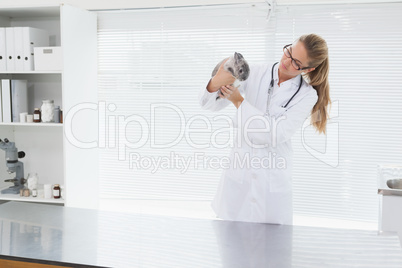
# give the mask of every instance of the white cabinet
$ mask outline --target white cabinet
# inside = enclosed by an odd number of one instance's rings
[[[67,206],[90,208],[97,208],[98,162],[98,152],[97,146],[84,146],[88,144],[96,144],[98,130],[97,95],[97,17],[95,13],[65,5],[50,7],[16,8],[0,9],[0,27],[10,27],[27,26],[48,30],[50,37],[50,46],[61,46],[63,53],[63,71],[50,71],[0,72],[0,79],[23,79],[28,81],[28,112],[32,115],[34,108],[40,108],[43,99],[53,99],[56,106],[60,106],[63,110],[64,124],[46,123],[0,123],[0,139],[6,138],[16,143],[17,150],[26,152],[25,158],[19,160],[24,163],[25,178],[30,171],[38,173],[40,184],[61,184],[65,187],[64,199],[23,198],[18,195],[0,195],[0,200],[13,200],[63,203]],[[10,187],[12,183],[5,183],[4,179],[14,177],[6,172],[5,152],[0,149],[0,188]]]
[[[401,211],[402,205],[402,195],[381,195],[382,201],[381,199],[380,214],[380,221],[379,230],[389,232],[397,232],[399,236],[402,246],[402,209]]]

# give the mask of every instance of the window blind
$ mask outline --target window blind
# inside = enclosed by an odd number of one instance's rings
[[[276,58],[280,57],[280,46],[290,39],[294,39],[303,34],[313,32],[321,35],[328,42],[330,59],[330,74],[331,98],[333,102],[327,136],[316,135],[311,126],[300,130],[293,139],[295,170],[293,178],[294,188],[294,214],[365,222],[378,223],[377,167],[379,163],[402,163],[402,106],[398,103],[402,98],[402,65],[400,60],[402,45],[402,32],[399,26],[402,21],[399,11],[402,7],[400,4],[375,4],[312,6],[301,6],[279,9],[276,15]],[[314,156],[310,153],[313,150],[319,151]],[[304,130],[304,143],[300,136]]]
[[[373,223],[377,222],[377,164],[401,162],[402,106],[398,103],[402,98],[402,65],[401,61],[402,35],[400,15],[401,4],[380,4],[277,6],[268,22],[267,17],[268,6],[264,3],[253,4],[116,11],[103,11],[98,13],[99,95],[104,112],[100,122],[100,200],[118,200],[117,205],[126,206],[128,200],[189,201],[212,201],[222,170],[215,165],[200,163],[209,159],[223,159],[229,155],[230,132],[218,131],[230,127],[227,118],[231,118],[236,109],[230,105],[218,114],[201,110],[198,103],[198,90],[205,86],[215,65],[222,59],[238,51],[251,63],[279,60],[282,54],[282,48],[304,33],[317,33],[326,39],[330,53],[330,78],[332,107],[327,136],[317,135],[308,122],[293,136],[294,162],[293,186],[295,215],[320,217]],[[153,167],[152,162],[159,161],[165,166]],[[190,163],[186,169],[184,160]]]
[[[236,51],[241,53],[250,61],[264,61],[272,51],[268,49],[273,39],[274,31],[266,31],[271,27],[266,20],[268,6],[265,4],[228,6],[104,12],[99,12],[99,99],[116,105],[116,111],[112,114],[108,109],[108,116],[121,116],[140,115],[149,126],[149,140],[140,148],[126,150],[125,161],[119,161],[118,155],[124,153],[107,145],[101,154],[101,198],[115,198],[163,200],[211,200],[217,187],[222,170],[203,162],[212,157],[221,158],[228,157],[230,147],[218,149],[210,145],[212,138],[219,145],[227,144],[230,137],[228,132],[219,134],[215,130],[229,127],[228,119],[235,113],[235,108],[230,106],[218,114],[201,110],[198,100],[199,90],[207,84],[212,71],[216,64]],[[133,144],[140,139],[139,123],[134,122],[127,125],[122,143],[126,137]],[[148,168],[146,161],[166,161],[166,168]],[[191,162],[188,169],[182,166],[182,160]],[[158,145],[171,144],[166,148],[157,148]],[[129,168],[130,156],[135,163]],[[155,112],[152,120],[151,110],[153,106]],[[204,129],[204,133],[196,133],[198,129]],[[151,136],[153,136],[156,144],[152,145]],[[211,124],[211,132],[206,129]],[[187,128],[192,131],[182,132]],[[227,119],[219,119],[219,115]]]

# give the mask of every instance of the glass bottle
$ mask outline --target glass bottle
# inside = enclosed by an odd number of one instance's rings
[[[39,108],[35,108],[34,110],[33,117],[33,122],[37,123],[41,122],[41,110],[40,112]]]
[[[23,192],[23,196],[25,197],[29,197],[30,196],[30,192],[28,188],[24,188]]]
[[[32,197],[37,197],[37,189],[33,189],[32,192]]]
[[[55,199],[59,199],[61,197],[61,193],[59,184],[55,184],[53,188],[53,196]]]
[[[38,177],[37,173],[29,173],[27,179],[27,186],[28,188],[32,193],[33,189],[37,189],[38,187]]]
[[[42,122],[48,123],[49,122],[53,122],[54,120],[54,101],[52,100],[43,100],[43,102],[41,108],[41,116]]]
[[[54,111],[54,120],[52,120],[56,123],[60,123],[60,106],[55,106]]]

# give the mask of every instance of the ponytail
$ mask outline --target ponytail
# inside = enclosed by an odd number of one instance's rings
[[[303,43],[307,51],[310,62],[309,66],[317,66],[314,71],[312,71],[304,75],[304,76],[309,83],[317,92],[318,98],[317,102],[313,108],[311,114],[311,124],[317,129],[319,133],[326,133],[326,126],[329,115],[329,106],[331,103],[329,92],[330,88],[328,79],[329,71],[328,49],[325,40],[316,34],[302,35],[298,40]]]

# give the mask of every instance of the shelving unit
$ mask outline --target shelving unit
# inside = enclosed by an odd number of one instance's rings
[[[28,113],[32,115],[34,108],[40,108],[43,99],[53,99],[56,106],[62,106],[64,119],[70,109],[81,103],[97,103],[97,20],[96,13],[61,4],[60,6],[38,7],[0,8],[0,27],[34,27],[49,31],[49,46],[62,46],[63,56],[63,71],[0,71],[0,79],[22,79],[28,81]],[[18,150],[26,152],[26,157],[20,160],[24,165],[24,173],[26,178],[30,172],[38,173],[40,184],[57,184],[64,185],[65,190],[64,199],[46,199],[38,197],[22,197],[18,195],[0,194],[0,200],[10,200],[64,204],[68,206],[93,208],[97,207],[97,200],[88,200],[86,188],[97,183],[98,157],[97,148],[89,149],[81,148],[65,135],[67,125],[59,123],[0,123],[0,139],[6,138],[15,143]],[[74,116],[68,127],[74,128],[70,132],[74,133],[74,137],[83,140],[94,140],[97,126],[97,114],[90,111],[80,111],[78,116]],[[8,176],[4,151],[0,149],[0,189],[8,188],[12,183],[5,183],[4,179],[14,178],[12,174]]]
[[[1,122],[0,125],[1,126],[8,126],[25,127],[63,127],[63,124],[61,123],[18,123],[20,122],[5,123]]]
[[[62,71],[18,71],[14,72],[0,71],[0,74],[12,74],[10,75],[15,74],[62,74]]]
[[[15,201],[33,202],[44,203],[64,204],[65,200],[61,198],[59,199],[53,199],[55,198],[49,199],[45,199],[42,194],[42,196],[32,197],[33,196],[27,197],[22,197],[18,195],[8,194],[4,194],[0,195],[0,200]]]

